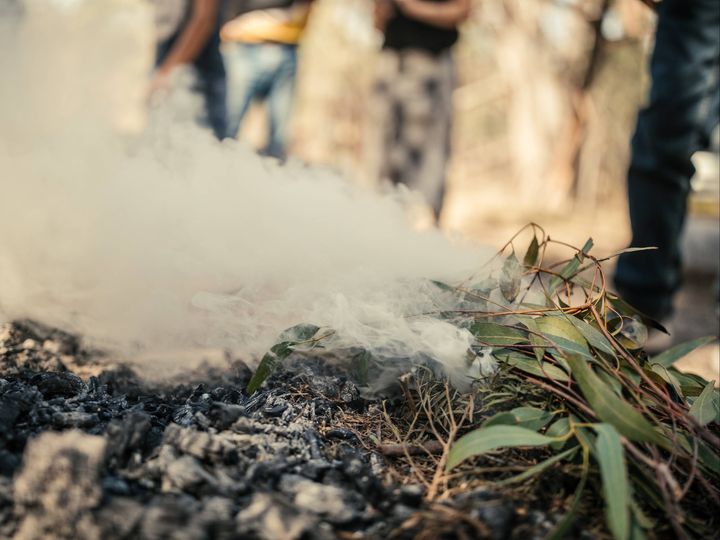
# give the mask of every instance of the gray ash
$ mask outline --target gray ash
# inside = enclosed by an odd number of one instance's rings
[[[537,515],[518,512],[513,502],[491,492],[473,493],[443,502],[444,509],[425,503],[421,486],[388,484],[383,457],[366,448],[354,432],[336,424],[338,413],[366,414],[371,407],[345,373],[316,359],[279,372],[260,391],[248,396],[244,390],[252,372],[239,360],[225,369],[187,375],[194,384],[149,384],[125,367],[104,368],[73,336],[26,321],[0,327],[0,537],[23,539],[228,539],[301,540],[343,538],[416,538],[434,518],[453,525],[436,528],[444,538],[511,538],[541,536],[548,528]],[[448,512],[464,512],[466,520],[446,520]],[[87,376],[88,366],[95,366],[96,376]]]

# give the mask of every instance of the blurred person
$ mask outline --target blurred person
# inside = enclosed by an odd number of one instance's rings
[[[239,13],[224,24],[221,30],[222,50],[228,75],[228,112],[226,137],[236,138],[242,121],[252,102],[256,100],[264,100],[267,106],[268,126],[268,141],[260,153],[280,159],[285,159],[288,140],[288,128],[294,102],[297,67],[297,49],[307,24],[312,0],[241,0],[230,4],[229,9]]]
[[[632,233],[631,247],[655,246],[657,250],[627,253],[620,256],[614,278],[619,293],[632,305],[655,320],[668,322],[673,310],[673,296],[681,284],[682,271],[680,245],[694,169],[691,158],[696,151],[707,148],[712,130],[718,125],[720,92],[718,77],[720,70],[720,0],[663,0],[657,7],[656,41],[651,62],[652,84],[648,104],[639,114],[632,144],[632,155],[628,175],[628,194]],[[655,348],[663,348],[664,344],[649,345]]]
[[[221,0],[151,0],[155,9],[156,45],[156,68],[151,86],[151,94],[156,94],[166,89],[170,83],[170,75],[175,68],[192,64],[197,77],[194,89],[202,95],[204,100],[205,116],[203,122],[209,126],[218,139],[224,138],[226,130],[226,90],[225,71],[220,51],[219,28]]]
[[[403,184],[422,194],[432,209],[436,222],[443,207],[446,168],[450,153],[451,129],[453,112],[452,95],[455,83],[455,66],[451,53],[458,38],[458,25],[468,18],[472,0],[375,0],[375,25],[383,33],[384,37],[371,103],[372,129],[370,156],[373,177],[396,184]]]

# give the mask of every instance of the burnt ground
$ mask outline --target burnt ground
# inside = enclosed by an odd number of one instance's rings
[[[459,538],[542,538],[561,517],[545,496],[529,497],[497,492],[480,483],[453,491],[427,485],[411,458],[419,448],[388,443],[387,419],[402,415],[404,399],[383,402],[364,399],[346,373],[319,359],[303,358],[273,376],[261,390],[250,396],[244,390],[252,371],[239,360],[222,370],[212,369],[185,375],[183,383],[149,384],[125,367],[114,365],[81,348],[75,337],[31,323],[16,323],[0,328],[0,538],[37,539],[253,538],[270,540],[352,538]],[[595,536],[578,530],[572,536]],[[429,457],[438,450],[427,444]]]

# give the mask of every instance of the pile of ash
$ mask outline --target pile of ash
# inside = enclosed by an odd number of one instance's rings
[[[73,336],[28,322],[0,326],[0,537],[23,539],[226,539],[303,540],[341,538],[541,538],[551,527],[546,513],[528,510],[505,496],[486,490],[472,490],[440,502],[426,502],[422,485],[395,481],[386,473],[391,464],[368,442],[337,423],[338,415],[369,416],[380,408],[376,402],[364,399],[345,374],[319,360],[299,363],[274,375],[260,391],[248,396],[244,390],[252,372],[241,361],[233,362],[227,369],[186,376],[201,381],[190,384],[154,384],[141,380],[130,369],[101,362],[78,344]]]

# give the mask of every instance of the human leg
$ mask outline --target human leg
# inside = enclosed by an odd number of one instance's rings
[[[443,204],[446,167],[449,154],[452,111],[452,89],[454,82],[454,70],[450,53],[436,56],[421,51],[408,50],[400,52],[396,78],[392,87],[393,98],[392,117],[393,124],[388,159],[388,176],[393,183],[401,183],[421,194],[438,219]]]
[[[258,71],[256,46],[239,43],[225,43],[222,48],[227,80],[226,118],[225,137],[236,138],[241,122],[251,103],[260,92],[259,88],[261,75]]]
[[[288,139],[288,131],[294,102],[297,67],[297,47],[293,45],[276,45],[279,56],[273,74],[267,98],[269,132],[268,143],[263,153],[281,159],[285,158]]]
[[[657,250],[623,254],[619,260],[614,281],[619,291],[634,306],[652,316],[662,318],[670,314],[672,307],[672,296],[681,283],[680,238],[685,219],[687,199],[694,170],[690,157],[699,147],[708,119],[703,112],[717,82],[713,74],[720,51],[720,36],[717,30],[720,20],[720,4],[715,0],[665,0],[658,9],[658,25],[656,43],[651,65],[652,87],[648,106],[640,112],[632,145],[632,157],[628,175],[628,195],[633,237],[631,247],[657,246]]]

